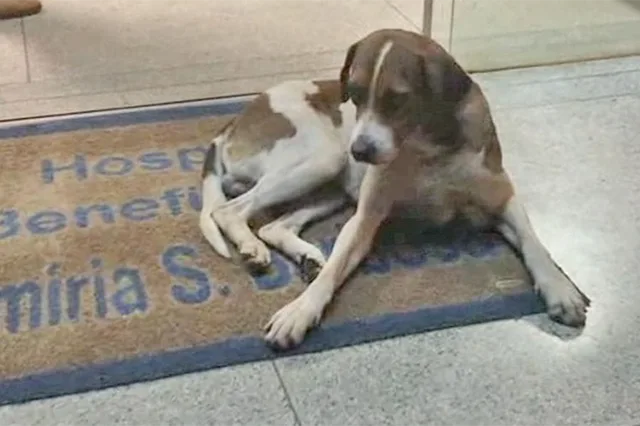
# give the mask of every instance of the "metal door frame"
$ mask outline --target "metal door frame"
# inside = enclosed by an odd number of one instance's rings
[[[433,0],[424,0],[423,7],[423,15],[422,30],[423,34],[427,36],[431,36],[432,30],[432,23],[433,15],[432,17],[433,7]]]

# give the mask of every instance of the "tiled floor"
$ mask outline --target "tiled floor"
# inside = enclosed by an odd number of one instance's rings
[[[349,45],[356,39],[379,27],[396,27],[418,30],[423,26],[423,0],[138,0],[44,0],[44,9],[40,14],[20,20],[0,21],[0,120],[201,99],[259,91],[285,77],[319,77],[334,76]],[[583,0],[518,0],[518,8],[508,0],[431,0],[433,5],[432,36],[452,52],[466,69],[476,70],[634,53],[640,54],[640,0],[597,0],[584,7]]]
[[[209,98],[259,91],[285,77],[323,77],[335,75],[348,45],[371,30],[382,27],[397,27],[417,30],[422,27],[423,0],[335,0],[285,1],[243,0],[234,2],[151,0],[132,2],[113,0],[90,2],[79,0],[45,0],[42,13],[20,20],[0,21],[0,120]],[[466,69],[475,70],[635,53],[640,53],[640,0],[521,0],[515,8],[510,0],[433,0],[432,36],[453,52]]]
[[[475,75],[492,103],[507,165],[528,208],[535,227],[551,252],[594,301],[585,331],[579,336],[549,322],[544,315],[441,331],[316,354],[211,371],[142,384],[0,408],[0,424],[5,425],[229,425],[234,424],[259,425],[417,425],[640,425],[640,292],[637,254],[640,249],[640,173],[637,166],[640,156],[640,56],[622,59]]]
[[[110,108],[199,99],[258,91],[284,77],[333,76],[341,64],[347,48],[354,40],[379,27],[397,27],[418,30],[422,21],[422,0],[350,0],[140,0],[133,3],[128,0],[45,0],[42,13],[25,19],[0,22],[0,120]]]

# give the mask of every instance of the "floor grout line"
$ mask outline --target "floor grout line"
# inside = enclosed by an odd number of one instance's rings
[[[391,2],[391,0],[385,0],[385,3],[393,9],[394,9],[397,14],[402,18],[416,30],[418,31],[422,30],[396,5]]]
[[[549,71],[545,68],[563,67],[565,64],[545,65],[493,71],[481,71],[469,72],[473,76],[477,76],[488,82],[498,81],[507,85],[515,86],[533,84],[542,84],[555,81],[563,81],[594,77],[618,76],[630,73],[636,73],[640,71],[640,66],[636,68],[626,68],[613,71],[604,70],[572,75],[551,78],[547,80],[537,78],[529,79],[524,79],[519,75],[509,75],[509,73],[545,73]],[[73,94],[64,94],[51,96],[20,99],[4,103],[46,100],[109,93],[116,91],[124,93],[170,88],[231,82],[239,79],[235,77],[222,77],[217,79],[194,81],[187,81],[158,86],[139,86],[135,85],[119,87],[115,86],[107,88]],[[312,69],[284,72],[250,75],[240,78],[251,80],[281,75],[286,76],[292,74],[327,71],[336,68],[332,66]],[[47,79],[34,82],[31,77],[29,67],[28,50],[25,42],[25,53],[28,77],[31,84],[46,83],[53,83],[58,81],[67,82],[67,79]],[[6,85],[0,84],[0,91],[8,87],[14,90],[18,86],[29,85],[24,83],[10,83]],[[91,78],[120,76],[128,73],[114,73],[116,74],[90,75]],[[581,65],[582,63],[599,62],[599,60],[587,60],[565,65]],[[640,58],[640,55],[632,55],[624,58],[613,58],[606,61],[613,61],[617,59]],[[142,73],[142,71],[137,71],[133,73]]]
[[[562,76],[549,78],[545,80],[544,77],[536,77],[532,79],[525,79],[520,76],[528,72],[532,74],[547,73],[553,71],[552,69],[538,69],[528,68],[516,69],[501,71],[477,72],[471,73],[472,76],[477,76],[487,82],[499,82],[511,86],[515,86],[539,84],[577,80],[586,78],[613,77],[621,76],[625,74],[632,74],[640,72],[640,65],[636,68],[631,68],[612,71],[596,71],[583,74],[566,75]],[[521,75],[509,75],[509,73],[517,73]]]
[[[573,104],[590,102],[595,101],[600,101],[609,99],[632,98],[640,98],[640,92],[630,92],[628,93],[612,94],[580,99],[573,99],[559,100],[546,103],[524,105],[520,104],[510,105],[500,105],[495,102],[496,106],[491,109],[497,111],[520,110],[539,108],[545,108]]]
[[[170,108],[197,103],[222,102],[235,98],[248,98],[256,94],[254,93],[238,93],[233,95],[217,96],[195,99],[181,99],[163,102],[141,103],[126,103],[116,106],[72,111],[55,114],[41,114],[36,116],[14,117],[4,118],[0,116],[0,126],[35,121],[54,119],[62,119],[68,117],[87,115],[99,115],[125,111],[133,111],[137,109],[156,108]],[[495,101],[493,109],[497,111],[519,110],[551,107],[561,105],[566,105],[570,104],[621,98],[636,98],[640,97],[640,91],[634,91],[630,92],[606,94],[586,98],[568,99],[556,99],[541,103],[525,104],[518,103],[512,104],[501,104]],[[495,90],[499,90],[504,89],[504,86],[495,86]],[[19,102],[35,102],[39,99],[37,99]],[[61,97],[57,99],[64,99],[67,97]],[[485,86],[484,90],[489,92]]]
[[[344,51],[337,49],[331,50],[324,50],[313,52],[308,52],[297,54],[289,54],[270,56],[256,56],[248,59],[229,61],[225,60],[221,60],[210,62],[195,62],[186,66],[154,67],[145,69],[122,71],[106,74],[99,73],[95,74],[89,73],[70,74],[65,77],[57,78],[49,78],[36,81],[57,81],[66,82],[87,77],[92,78],[123,77],[144,73],[169,73],[174,74],[182,70],[203,67],[212,67],[222,65],[250,63],[254,61],[272,61],[276,62],[285,59],[289,59],[309,57],[315,57],[322,55],[338,54],[342,55]],[[12,86],[20,83],[9,83],[5,84],[0,84],[0,87],[5,86]],[[26,40],[26,31],[23,31],[23,40]],[[222,77],[226,79],[229,77]]]
[[[100,115],[123,111],[132,111],[137,109],[154,108],[168,108],[195,103],[219,101],[224,101],[233,98],[240,97],[238,98],[250,97],[256,93],[240,93],[234,95],[215,97],[196,99],[191,99],[149,103],[143,104],[130,104],[108,107],[73,111],[57,114],[42,114],[34,116],[0,118],[0,126],[33,121],[55,119],[59,119],[72,116],[78,116],[87,114],[92,115]],[[640,98],[640,92],[628,92],[626,93],[604,94],[603,95],[586,98],[552,100],[548,102],[529,104],[501,104],[495,101],[493,109],[497,111],[519,110],[543,108],[611,99],[630,98]]]
[[[148,91],[178,88],[190,86],[196,86],[228,83],[243,80],[258,80],[278,76],[285,78],[296,78],[291,77],[299,74],[318,73],[334,70],[338,70],[337,66],[325,67],[287,72],[287,71],[266,74],[252,75],[245,77],[238,78],[234,77],[224,77],[220,79],[212,80],[179,83],[155,86],[141,87],[120,87],[116,84],[110,88],[106,88],[72,94],[64,94],[44,97],[26,98],[5,102],[6,104],[47,100],[53,100],[80,97],[106,94],[110,94],[116,91],[121,94],[131,94],[135,92],[144,92]],[[41,80],[44,82],[56,82],[55,78],[50,80]],[[3,89],[2,84],[0,86],[0,93]]]
[[[296,426],[301,426],[302,424],[298,414],[294,406],[291,398],[286,386],[279,370],[276,365],[275,361],[271,361],[273,367],[285,395],[285,398],[287,402],[287,405],[293,414],[295,423]]]
[[[53,121],[95,116],[103,116],[113,114],[126,113],[147,110],[160,110],[178,108],[182,108],[201,105],[208,105],[238,101],[243,102],[252,98],[256,93],[242,93],[233,95],[207,98],[171,101],[167,102],[132,105],[117,106],[68,112],[55,114],[42,115],[20,118],[2,118],[0,115],[0,128],[6,127],[19,126],[30,124],[44,123]]]
[[[454,31],[453,29],[455,18],[455,0],[451,0],[451,10],[449,22],[448,39],[448,50],[452,55],[453,53],[452,49],[453,47],[453,35]]]
[[[21,32],[22,36],[24,56],[26,69],[27,79],[27,83],[31,83],[32,81],[28,51],[26,32],[24,18],[21,18],[20,21]]]
[[[169,89],[178,89],[185,87],[221,84],[238,80],[237,78],[222,78],[224,79],[195,82],[184,82],[163,86],[130,88],[122,88],[107,90],[99,90],[71,95],[65,95],[31,98],[27,98],[4,103],[5,106],[38,102],[44,100],[61,101],[72,98],[83,98],[116,92],[121,102],[117,106],[96,108],[89,110],[75,110],[66,112],[65,115],[78,113],[107,111],[115,108],[142,107],[153,105],[206,100],[229,97],[212,95],[205,98],[198,98],[176,99],[159,102],[146,103],[132,102],[130,96],[151,91]],[[530,69],[534,76],[525,77],[519,74],[515,75],[501,75],[502,72],[510,73],[510,71],[481,72],[471,73],[479,78],[479,84],[486,89],[494,87],[498,90],[505,87],[546,84],[552,82],[573,81],[591,78],[619,76],[638,73],[640,68],[626,68],[613,71],[603,69],[593,70],[584,74],[579,73],[572,75],[544,79],[542,75],[553,70],[555,65],[542,66],[539,71],[534,67],[522,70],[525,74]],[[604,94],[599,96],[579,99],[571,98],[550,100],[546,102],[530,104],[514,104],[502,106],[496,105],[496,109],[517,109],[542,107],[553,105],[587,101],[618,97],[637,96],[638,92],[632,91],[624,93]],[[266,74],[248,77],[247,80],[257,80],[279,75],[286,79],[289,74],[307,74],[312,70],[301,70],[289,73],[285,72]],[[0,122],[26,120],[35,118],[55,116],[60,114],[39,114],[34,116],[0,117]],[[28,65],[28,49],[26,45],[26,26],[21,19],[22,33],[25,51],[25,59]],[[601,62],[597,60],[572,64],[572,67],[591,62]],[[313,70],[317,72],[329,71],[332,67]],[[607,61],[624,60],[628,58],[614,58]],[[0,84],[0,93],[3,88]]]

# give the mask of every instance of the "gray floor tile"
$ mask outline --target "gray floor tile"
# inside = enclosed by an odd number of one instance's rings
[[[0,85],[15,83],[27,83],[28,79],[27,63],[21,21],[16,19],[0,21],[0,52],[2,52],[2,60],[0,60]],[[0,95],[0,103],[4,100]]]
[[[16,406],[0,407],[0,423],[4,426],[34,426],[127,425],[136,426],[163,425],[197,426],[212,425],[264,425],[285,426],[295,424],[294,416],[289,408],[274,367],[270,362],[266,362],[188,375],[152,382],[59,398],[44,400]]]
[[[514,82],[486,79],[479,75],[476,79],[488,96],[494,110],[503,109],[539,106],[555,103],[588,100],[609,97],[615,95],[640,94],[640,67],[635,70],[629,70],[608,74],[599,74],[573,78],[560,78],[547,81],[518,81]]]
[[[633,422],[633,414],[640,410],[640,390],[615,377],[608,352],[595,341],[586,337],[567,342],[543,332],[533,323],[544,320],[536,318],[513,322],[500,322],[409,337],[317,355],[299,357],[278,361],[278,366],[302,425],[371,425],[375,424],[404,425],[412,424],[463,425],[617,424]]]
[[[510,84],[540,82],[547,82],[556,80],[571,79],[587,76],[605,75],[625,72],[630,71],[636,71],[640,69],[640,55],[625,57],[578,62],[554,65],[549,65],[533,67],[508,69],[504,70],[478,73],[473,74],[489,82],[495,81],[504,84]]]

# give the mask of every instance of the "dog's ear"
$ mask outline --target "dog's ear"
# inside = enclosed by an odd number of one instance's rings
[[[455,108],[464,98],[472,87],[472,81],[470,77],[454,59],[443,49],[429,49],[430,53],[422,55],[422,69],[425,95],[430,97],[432,101],[442,103],[443,107]]]
[[[437,144],[452,147],[458,146],[461,141],[459,136],[460,126],[456,114],[462,102],[471,89],[473,83],[470,77],[444,49],[434,46],[430,46],[424,53],[420,53],[418,57],[420,74],[418,78],[419,82],[418,90],[420,91],[418,109],[418,119],[425,133],[430,133],[433,137],[433,142]]]
[[[358,43],[354,43],[354,44],[350,46],[346,54],[345,60],[343,64],[342,68],[340,72],[340,79],[341,101],[343,103],[349,100],[349,95],[347,86],[352,63],[356,52],[358,47]]]

